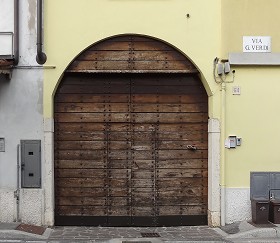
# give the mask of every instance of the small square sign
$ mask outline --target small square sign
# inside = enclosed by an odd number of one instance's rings
[[[240,95],[241,93],[241,87],[239,86],[233,86],[232,90],[232,94],[235,95]]]

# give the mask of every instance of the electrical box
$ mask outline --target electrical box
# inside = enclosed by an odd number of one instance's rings
[[[237,144],[236,136],[229,136],[229,148],[236,148]]]
[[[22,188],[40,188],[41,186],[41,140],[21,140],[21,184]]]
[[[250,198],[254,200],[269,200],[270,181],[270,173],[268,172],[251,172],[250,175]]]
[[[251,199],[256,199],[263,198],[267,199],[280,200],[280,172],[251,172],[250,175],[250,186],[251,190],[250,191],[250,195]]]

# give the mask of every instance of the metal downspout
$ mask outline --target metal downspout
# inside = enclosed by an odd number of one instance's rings
[[[19,0],[14,0],[14,66],[18,65],[19,59]]]
[[[225,82],[221,82],[221,93],[222,97],[221,106],[221,145],[221,184],[221,224],[223,227],[226,223],[226,153],[224,145],[224,140],[226,136],[226,86]]]
[[[43,49],[43,0],[37,0],[37,54],[36,59],[37,63],[42,65],[43,64],[46,62],[47,58],[46,54],[44,53],[42,49]]]

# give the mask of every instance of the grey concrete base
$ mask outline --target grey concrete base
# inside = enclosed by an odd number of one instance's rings
[[[6,240],[11,239],[16,240],[14,239],[21,240],[33,240],[31,241],[38,240],[47,240],[50,236],[53,231],[52,229],[48,228],[45,231],[43,235],[39,235],[26,232],[17,230],[14,229],[21,223],[10,223],[8,224],[0,224],[0,238],[1,240],[6,239]]]
[[[280,225],[270,228],[258,228],[252,225],[247,222],[243,221],[226,226],[227,232],[219,228],[213,228],[206,226],[174,227],[157,227],[153,228],[145,227],[73,227],[55,227],[53,230],[48,228],[42,236],[14,230],[17,224],[0,224],[0,243],[5,242],[16,242],[21,243],[25,242],[40,243],[46,242],[50,243],[75,242],[91,243],[95,242],[118,243],[122,243],[126,241],[130,243],[136,242],[147,243],[159,243],[163,242],[168,243],[192,243],[204,242],[213,243],[222,243],[220,242],[231,243],[251,242],[253,243],[280,242]],[[160,237],[158,238],[147,238],[141,237],[141,232],[154,232],[159,233]]]
[[[3,230],[13,230],[17,228],[20,224],[19,222],[14,222],[16,223],[0,223],[0,232]]]
[[[278,238],[276,229],[272,228],[261,228],[259,229],[250,230],[248,231],[239,233],[227,236],[225,239],[230,239],[243,238],[241,239],[248,238]],[[279,241],[280,243],[280,239],[279,237]]]

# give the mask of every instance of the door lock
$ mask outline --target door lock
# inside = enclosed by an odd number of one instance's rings
[[[197,150],[197,147],[193,145],[187,145],[187,149],[190,150],[194,151]]]

